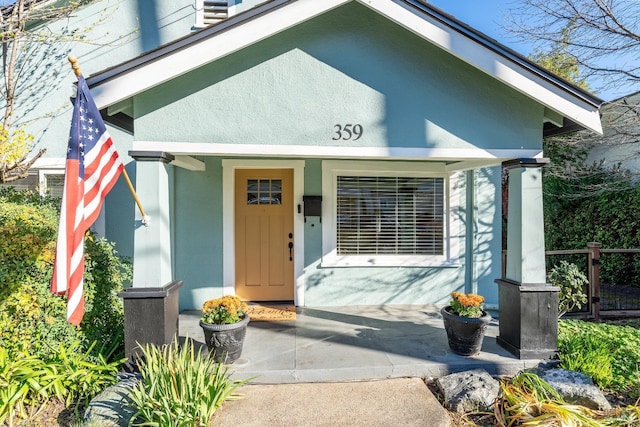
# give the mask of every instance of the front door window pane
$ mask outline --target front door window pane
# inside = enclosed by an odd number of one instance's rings
[[[252,205],[278,205],[282,204],[282,180],[278,179],[249,179],[247,182],[247,204]]]

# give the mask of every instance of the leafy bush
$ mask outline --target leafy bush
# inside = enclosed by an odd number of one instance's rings
[[[578,268],[575,264],[562,260],[559,265],[554,266],[547,276],[547,281],[551,284],[560,288],[559,299],[559,308],[558,313],[559,317],[576,308],[581,308],[587,301],[587,294],[583,291],[589,283],[587,277]]]
[[[8,350],[10,354],[27,353],[37,356],[43,356],[50,353],[51,349],[58,349],[58,342],[71,342],[80,338],[78,331],[65,322],[65,301],[61,298],[51,295],[48,290],[55,250],[55,244],[58,216],[57,209],[49,203],[38,204],[33,194],[22,194],[13,192],[9,194],[11,201],[7,201],[4,197],[0,197],[0,279],[4,286],[0,289],[0,346]],[[23,339],[16,340],[17,335]]]
[[[54,258],[58,223],[58,200],[49,197],[43,198],[34,192],[2,189],[0,193],[0,283],[4,284],[0,290],[0,347],[6,349],[11,357],[24,353],[45,359],[53,357],[61,346],[69,349],[72,343],[80,340],[82,352],[88,350],[94,341],[99,342],[99,348],[92,347],[96,355],[101,351],[107,351],[117,359],[123,351],[123,313],[122,302],[116,295],[131,278],[131,264],[119,258],[113,244],[93,236],[85,241],[85,316],[79,328],[66,322],[66,298],[51,294],[49,290]]]
[[[613,371],[612,367],[613,359],[613,350],[608,342],[602,342],[593,336],[580,334],[581,335],[569,335],[564,337],[561,347],[560,359],[563,368],[574,371],[581,372],[590,377],[599,387],[608,388],[613,380]]]
[[[102,345],[110,347],[108,354],[113,353],[114,357],[118,358],[122,356],[124,348],[124,312],[122,300],[117,294],[131,281],[132,273],[132,267],[130,262],[119,257],[113,243],[103,238],[97,239],[92,237],[85,240],[85,314],[80,325],[84,339],[85,345],[96,341]],[[101,351],[107,350],[104,346]]]
[[[600,163],[587,164],[588,147],[567,144],[563,138],[545,140],[545,154],[551,158],[551,165],[544,169],[543,189],[545,212],[545,243],[548,250],[586,249],[588,242],[600,242],[603,248],[640,248],[640,222],[630,220],[632,213],[640,211],[640,186],[631,180],[628,173],[616,167],[606,168]],[[601,261],[601,280],[606,283],[633,284],[640,285],[640,256],[628,256],[613,253]],[[577,263],[585,258],[575,257],[568,261]]]
[[[180,426],[206,426],[216,410],[225,400],[239,398],[233,392],[247,381],[230,380],[227,367],[202,354],[200,350],[195,352],[192,341],[188,340],[181,349],[177,342],[160,348],[149,344],[141,346],[142,357],[139,364],[142,380],[131,392],[132,405],[136,410],[134,420],[142,425]]]

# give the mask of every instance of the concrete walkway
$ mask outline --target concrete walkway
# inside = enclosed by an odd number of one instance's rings
[[[297,320],[289,322],[251,322],[248,327],[242,357],[231,366],[232,377],[240,379],[254,378],[239,390],[242,399],[225,403],[215,416],[212,425],[223,426],[399,426],[417,426],[442,427],[451,425],[449,416],[426,386],[425,380],[455,372],[481,368],[493,375],[513,375],[525,368],[537,366],[539,360],[519,360],[495,343],[499,324],[494,320],[489,326],[480,355],[470,357],[458,356],[450,351],[438,306],[363,306],[359,307],[329,307],[297,308]],[[180,315],[180,336],[204,347],[204,335],[198,324],[200,312],[185,312]]]
[[[225,403],[215,414],[211,425],[232,427],[299,426],[355,427],[366,426],[399,426],[444,427],[450,425],[450,417],[420,378],[401,378],[376,381],[340,383],[306,383],[271,385],[249,385],[242,388],[243,399]]]

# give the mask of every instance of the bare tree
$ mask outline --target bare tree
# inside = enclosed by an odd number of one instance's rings
[[[24,123],[15,123],[15,114],[18,101],[33,74],[34,57],[50,49],[57,42],[73,40],[78,37],[75,30],[54,33],[46,23],[68,17],[76,9],[90,0],[84,0],[65,2],[58,2],[50,0],[16,0],[12,5],[0,7],[0,36],[3,80],[0,89],[0,105],[3,109],[0,131],[0,183],[12,182],[18,179],[26,177],[29,169],[37,159],[44,154],[44,148],[32,155],[34,137],[24,130]],[[24,100],[28,102],[37,103],[37,99]],[[47,83],[43,81],[39,81],[40,86]]]
[[[592,83],[596,77],[601,84],[593,89],[610,89],[629,88],[629,92],[640,85],[640,18],[640,3],[636,0],[519,0],[509,10],[507,30],[520,40],[534,43],[538,50],[547,52],[555,45],[567,42],[565,52],[572,57],[583,70]],[[571,37],[567,40],[566,33],[567,28],[571,28]]]
[[[596,145],[615,145],[628,144],[627,155],[636,158],[640,155],[640,149],[634,149],[640,140],[640,54],[640,1],[634,0],[517,0],[509,9],[507,30],[519,40],[533,43],[535,47],[532,59],[576,84],[596,92],[605,90],[624,95],[603,105],[601,109],[604,135],[600,136],[587,131],[579,132],[562,138],[562,144],[570,144],[588,149]],[[575,162],[570,167],[568,162],[555,172],[569,176],[576,176]],[[588,166],[585,173],[593,172]],[[632,174],[628,179],[635,179]]]

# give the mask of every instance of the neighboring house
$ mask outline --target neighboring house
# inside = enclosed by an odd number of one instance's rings
[[[77,10],[67,19],[35,25],[34,30],[41,29],[43,25],[57,36],[37,44],[37,49],[22,68],[25,77],[21,77],[13,123],[27,125],[27,130],[35,136],[36,144],[34,152],[46,147],[47,153],[35,163],[28,178],[10,184],[21,189],[28,188],[61,196],[72,105],[70,98],[73,94],[75,77],[66,58],[69,54],[77,57],[82,71],[87,75],[138,55],[189,34],[216,21],[215,17],[232,16],[261,2],[257,0],[206,1],[202,0],[96,0]],[[134,206],[129,204],[131,196],[125,182],[120,182],[108,197],[104,214],[95,226],[98,231],[118,243],[119,253],[128,256],[133,256],[133,238],[131,226],[134,220]],[[135,166],[127,155],[132,143],[132,133],[116,124],[109,129],[113,139],[127,166],[133,180],[135,176]],[[53,3],[48,0],[35,0],[39,7],[47,7]],[[2,14],[9,15],[13,6],[2,7]]]
[[[160,288],[177,279],[184,282],[179,294],[179,310],[198,309],[206,299],[234,293],[248,300],[292,301],[299,306],[371,304],[445,304],[454,290],[484,294],[490,308],[531,311],[544,310],[504,291],[494,282],[501,277],[501,166],[510,166],[508,283],[523,293],[549,292],[545,282],[541,172],[543,135],[568,125],[600,132],[599,99],[545,71],[513,51],[419,0],[273,0],[242,10],[215,24],[131,59],[100,55],[100,62],[87,61],[77,53],[95,99],[106,120],[132,134],[130,169],[151,224],[142,227],[137,211],[135,228],[128,214],[118,224],[119,230],[107,229],[107,236],[133,233],[134,289]],[[133,211],[133,201],[121,192],[108,200],[107,212]],[[509,345],[518,351],[517,337],[501,330]]]
[[[588,162],[601,162],[606,167],[619,167],[624,170],[628,170],[638,177],[640,173],[640,116],[638,110],[640,103],[640,92],[636,92],[604,104],[601,108],[603,130],[604,134],[600,136],[589,135],[586,140],[591,146],[588,158]]]

